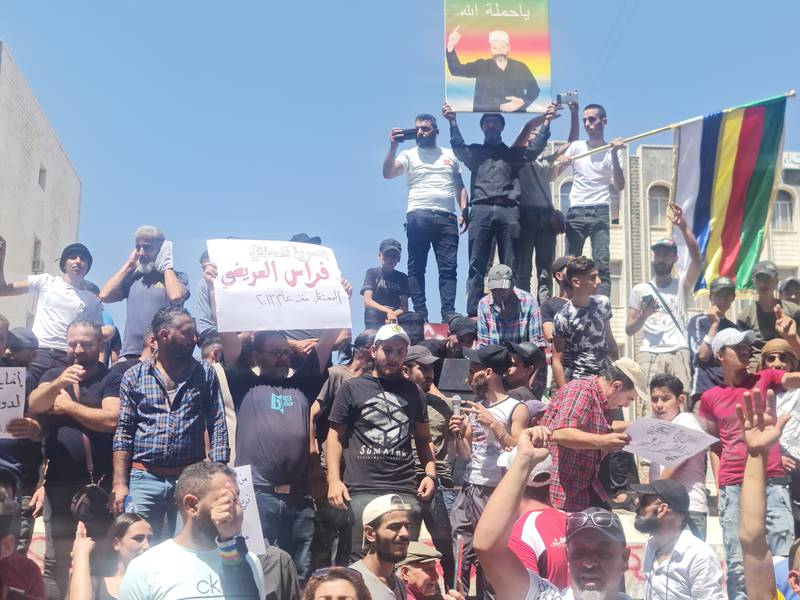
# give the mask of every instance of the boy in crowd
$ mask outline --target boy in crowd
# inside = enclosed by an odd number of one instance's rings
[[[380,243],[378,257],[381,266],[368,269],[360,292],[364,297],[365,310],[364,319],[366,328],[378,329],[386,323],[396,322],[399,316],[408,311],[408,301],[410,294],[409,282],[406,274],[395,269],[400,260],[401,254],[401,244],[395,239],[385,239]]]

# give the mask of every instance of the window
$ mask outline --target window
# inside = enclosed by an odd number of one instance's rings
[[[657,184],[650,187],[648,192],[649,212],[649,224],[651,228],[666,228],[667,224],[667,219],[666,215],[669,198],[669,188],[664,185]]]
[[[39,170],[38,179],[38,184],[40,188],[44,191],[46,188],[46,184],[47,172],[46,168],[42,165]]]
[[[793,216],[794,202],[792,197],[786,190],[778,190],[774,206],[772,210],[771,225],[772,229],[779,231],[790,231],[794,229]]]
[[[625,306],[625,290],[623,289],[622,276],[622,266],[620,261],[612,261],[609,263],[611,286],[611,303],[614,308]]]
[[[32,263],[32,273],[37,274],[41,274],[44,270],[44,264],[41,258],[41,241],[35,237],[33,246]]]
[[[569,196],[571,192],[572,186],[572,180],[567,180],[562,183],[560,187],[560,196],[559,200],[560,206],[560,210],[566,215],[570,206]]]

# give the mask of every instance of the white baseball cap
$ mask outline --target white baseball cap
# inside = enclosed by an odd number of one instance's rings
[[[411,511],[411,506],[403,501],[402,497],[397,494],[387,494],[378,497],[369,502],[365,507],[362,513],[362,526],[369,525],[387,513],[395,511]],[[366,539],[364,534],[362,534],[362,548],[366,548]]]
[[[553,464],[551,455],[549,454],[544,460],[535,465],[528,478],[527,486],[536,488],[545,486],[550,484]],[[517,453],[517,448],[515,447],[510,451],[505,451],[500,454],[497,459],[497,465],[502,468],[508,470],[515,460]],[[538,475],[547,474],[547,478],[536,479]]]
[[[410,338],[403,328],[396,324],[386,324],[379,328],[375,336],[373,344],[377,346],[381,341],[385,341],[395,337],[402,339],[407,345],[410,345]]]

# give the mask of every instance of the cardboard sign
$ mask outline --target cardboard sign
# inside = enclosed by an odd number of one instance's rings
[[[0,369],[0,438],[13,438],[6,430],[7,424],[13,420],[22,418],[24,414],[25,398],[26,368],[22,367],[4,367]]]
[[[244,513],[244,518],[242,528],[242,536],[246,539],[248,550],[258,555],[266,554],[266,548],[258,510],[257,506],[250,464],[235,467],[239,489],[239,496],[240,504]]]

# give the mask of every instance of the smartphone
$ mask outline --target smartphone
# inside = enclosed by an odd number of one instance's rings
[[[417,135],[417,131],[416,127],[411,129],[402,129],[402,134],[401,141],[416,140]]]
[[[654,303],[655,302],[655,298],[651,295],[647,294],[649,295],[645,295],[642,297],[642,301],[644,305],[650,305]]]
[[[579,103],[579,96],[577,90],[572,90],[574,91],[564,92],[556,95],[556,100],[557,104]]]

